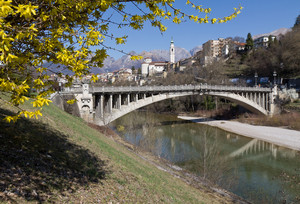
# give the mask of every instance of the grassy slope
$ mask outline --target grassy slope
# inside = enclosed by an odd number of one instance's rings
[[[0,202],[15,202],[34,201],[59,202],[90,203],[103,202],[148,203],[226,203],[230,201],[205,189],[199,190],[188,185],[181,180],[153,166],[110,138],[89,127],[82,119],[74,117],[60,110],[53,105],[44,108],[42,120],[30,120],[22,119],[16,124],[9,125],[4,123],[2,119],[6,114],[13,110],[0,103],[0,183]]]

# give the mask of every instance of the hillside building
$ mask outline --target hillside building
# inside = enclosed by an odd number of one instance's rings
[[[274,41],[276,37],[271,35],[272,36],[262,36],[258,38],[257,37],[254,41],[254,48],[258,48],[263,47],[265,48],[269,47],[269,42],[270,44],[269,40],[272,39],[270,40]]]
[[[151,58],[145,58],[145,61],[142,63],[141,68],[141,72],[142,76],[146,77],[148,76],[152,76],[156,74],[160,74],[163,73],[163,72],[175,67],[175,47],[173,39],[172,38],[170,45],[170,60],[169,62],[165,61],[159,61],[153,62]]]
[[[179,61],[174,64],[175,66],[174,65],[175,69],[175,72],[181,72],[185,70],[186,68],[190,67],[196,62],[195,57],[191,57],[189,58],[183,59]]]
[[[169,63],[165,61],[165,62],[162,61],[152,62],[152,59],[150,58],[146,58],[144,62],[141,66],[141,72],[142,76],[147,77],[147,76],[151,76],[156,74],[163,73],[167,68],[169,64]]]
[[[240,42],[234,41],[234,50],[238,52],[240,51],[244,51],[246,46],[246,43],[242,43]]]
[[[201,53],[200,59],[200,64],[202,64],[204,66],[218,60],[222,57],[227,56],[229,53],[230,47],[229,45],[231,41],[231,39],[228,39],[220,38],[217,40],[210,40],[203,44],[203,49]]]
[[[132,81],[134,77],[133,78],[132,71],[132,70],[128,68],[122,68],[122,69],[114,71],[113,74],[116,79],[116,80],[121,81]]]
[[[219,53],[219,41],[217,40],[211,40],[207,41],[207,42],[203,44],[203,53],[201,53],[205,56],[212,57],[218,57]]]

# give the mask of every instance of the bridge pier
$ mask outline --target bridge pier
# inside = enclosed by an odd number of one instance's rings
[[[262,105],[264,106],[262,106],[265,110],[265,94],[263,92],[262,97]]]
[[[103,109],[104,103],[104,96],[102,95],[98,95],[100,96],[94,97],[96,98],[95,101],[96,105],[95,110],[95,114],[96,116],[100,115],[98,116],[103,117],[103,113],[104,113]]]
[[[102,95],[100,95],[100,108],[99,106],[100,113],[100,117],[103,117],[104,113],[103,107],[104,105],[104,96]]]
[[[121,94],[118,94],[118,106],[117,107],[120,111],[122,103],[121,97]]]
[[[113,105],[113,95],[109,95],[108,106],[108,113],[112,113]]]
[[[126,103],[124,104],[129,105],[130,103],[130,94],[127,94],[126,101]]]
[[[80,117],[86,120],[86,121],[90,121],[92,120],[94,104],[93,106],[94,99],[93,101],[93,96],[90,92],[89,94],[89,84],[83,84],[81,88],[81,93],[78,93],[74,94],[76,101],[77,99],[77,104],[79,109],[80,115]]]

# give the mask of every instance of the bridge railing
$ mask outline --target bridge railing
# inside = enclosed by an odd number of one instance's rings
[[[210,91],[229,91],[250,92],[248,91],[255,92],[272,92],[271,88],[249,87],[233,86],[211,85],[204,84],[194,85],[190,84],[188,85],[184,85],[162,86],[127,86],[121,87],[123,86],[117,87],[94,87],[90,88],[90,92],[97,93],[108,93],[129,92],[156,92],[175,91],[198,91],[203,90]]]
[[[71,93],[69,92],[74,93],[82,93],[83,89],[82,87],[66,87],[59,93],[63,93],[61,94],[66,93]]]

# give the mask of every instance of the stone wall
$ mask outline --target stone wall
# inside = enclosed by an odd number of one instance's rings
[[[286,101],[290,101],[292,102],[298,99],[299,98],[299,94],[296,91],[296,89],[282,89],[279,93],[279,99]]]
[[[80,117],[80,113],[79,108],[77,102],[76,102],[72,104],[68,104],[67,101],[75,98],[76,97],[72,94],[68,95],[64,95],[56,94],[52,99],[53,104],[55,105],[66,112],[70,114],[75,116]]]

